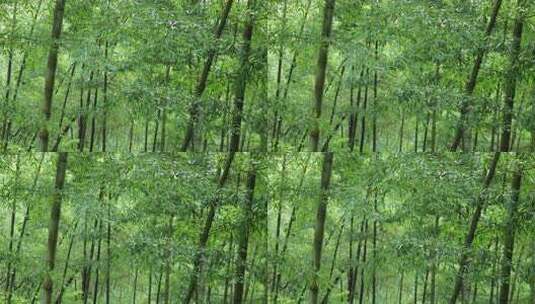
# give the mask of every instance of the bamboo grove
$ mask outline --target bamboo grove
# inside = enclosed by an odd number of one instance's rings
[[[264,106],[266,81],[266,46],[262,43],[266,35],[265,3],[257,0],[241,1],[222,1],[73,1],[19,0],[1,4],[0,35],[3,55],[0,59],[4,84],[2,103],[2,151],[34,150],[43,151],[129,151],[187,151],[240,149],[264,144],[258,135],[257,125],[249,122],[242,132],[242,119],[254,120],[261,114],[251,112],[252,107]]]
[[[533,146],[534,60],[534,10],[532,0],[411,1],[289,0],[146,1],[116,0],[84,1],[7,0],[2,3],[0,18],[1,63],[3,88],[1,137],[3,151],[35,150],[42,151],[279,151],[417,151],[528,151]]]
[[[531,154],[492,153],[468,154],[377,154],[366,156],[329,152],[324,153],[262,154],[124,154],[28,153],[1,157],[2,229],[2,301],[8,303],[83,303],[451,303],[532,304],[535,299],[535,186],[535,160]]]
[[[535,303],[535,275],[533,175],[534,156],[527,154],[488,153],[478,154],[403,154],[360,156],[329,152],[312,154],[283,155],[278,157],[278,192],[268,210],[270,266],[269,283],[272,303],[471,303]]]
[[[178,304],[306,304],[535,304],[535,1],[525,0],[0,0],[0,304]]]
[[[227,155],[198,156],[194,154],[168,155],[149,154],[141,156],[96,154],[40,153],[2,157],[2,198],[8,205],[2,204],[2,218],[10,219],[7,234],[2,233],[2,262],[2,303],[203,303],[207,302],[236,303],[258,302],[265,297],[267,202],[265,190],[267,180],[260,176],[264,165],[260,158],[238,155],[229,165]],[[202,233],[211,237],[211,241],[203,240]]]
[[[411,152],[462,151],[466,152],[529,151],[533,149],[534,69],[534,9],[532,1],[373,1],[315,0],[287,1],[280,0],[277,6],[279,13],[273,21],[268,61],[270,87],[268,94],[273,103],[274,114],[270,119],[272,127],[272,148],[306,151]]]

